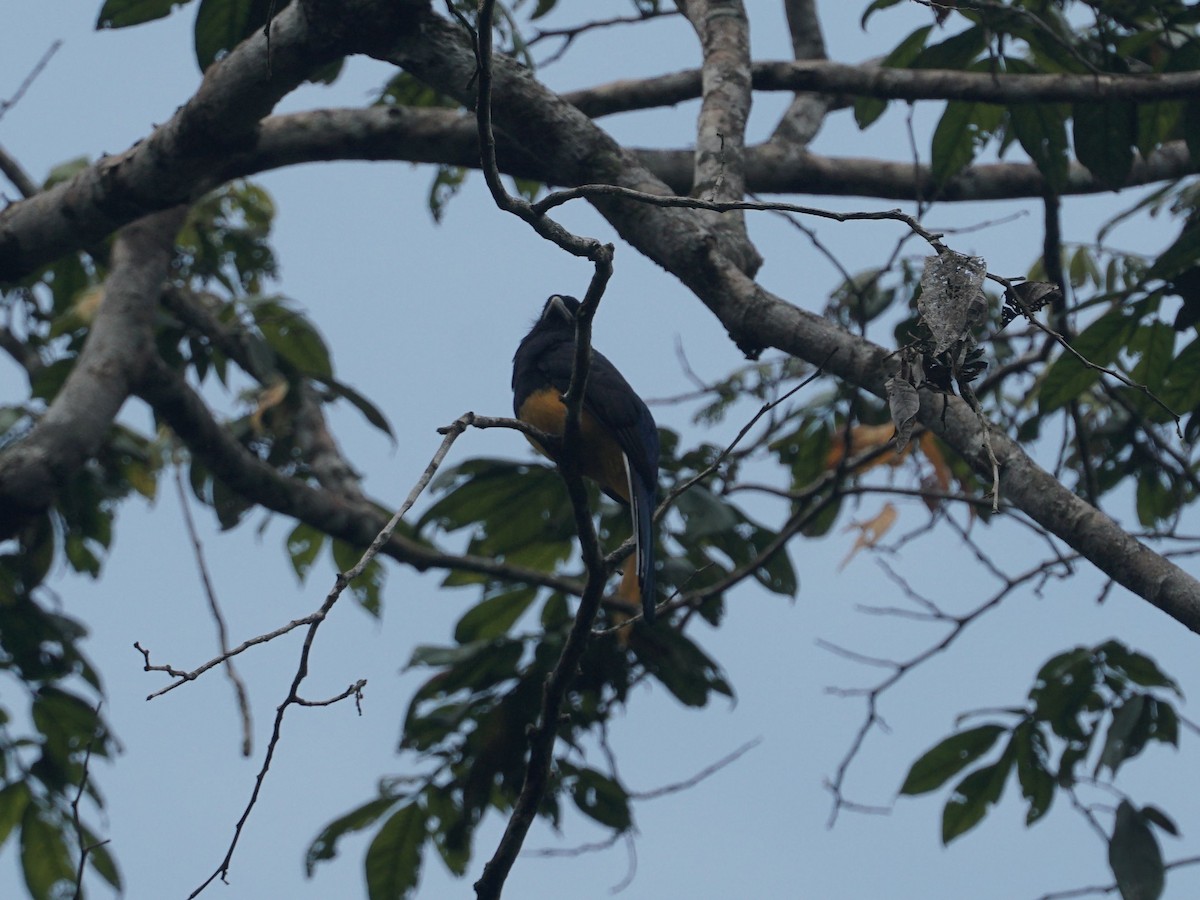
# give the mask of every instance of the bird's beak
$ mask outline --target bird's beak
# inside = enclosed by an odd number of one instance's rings
[[[552,313],[556,313],[569,322],[574,322],[574,316],[568,308],[560,295],[553,295],[550,299],[545,311],[543,318],[548,318]]]

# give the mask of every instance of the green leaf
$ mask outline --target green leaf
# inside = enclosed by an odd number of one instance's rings
[[[853,102],[853,113],[858,129],[864,130],[876,121],[886,110],[888,104],[886,100],[872,97],[861,96],[855,98]]]
[[[1102,752],[1096,766],[1097,774],[1101,767],[1107,766],[1114,777],[1122,762],[1136,754],[1140,747],[1130,740],[1146,709],[1146,695],[1138,693],[1132,696],[1114,710],[1113,717],[1108,730]]]
[[[88,863],[96,873],[100,875],[105,881],[119,893],[122,891],[122,880],[115,860],[110,852],[106,843],[100,840],[88,830],[84,828],[85,837],[90,848],[87,857]]]
[[[424,814],[417,804],[412,803],[401,808],[387,820],[373,839],[366,854],[365,869],[369,900],[399,900],[411,896],[419,881],[422,848],[426,838],[426,824]]]
[[[1161,321],[1151,321],[1142,323],[1134,333],[1129,343],[1129,349],[1137,353],[1140,359],[1132,372],[1133,379],[1147,385],[1156,394],[1161,393],[1167,373],[1172,365],[1176,335],[1172,327]]]
[[[1200,165],[1200,99],[1190,99],[1185,104],[1182,118],[1184,139],[1189,151],[1191,160],[1194,165]]]
[[[85,539],[73,531],[66,536],[64,547],[65,554],[69,563],[76,572],[85,573],[94,578],[99,576],[101,568],[101,562],[88,546]]]
[[[911,33],[880,62],[882,66],[897,68],[908,68],[922,50],[932,26],[924,26]],[[854,117],[859,128],[864,129],[876,121],[887,108],[887,100],[863,96],[854,99]],[[863,18],[864,28],[866,20],[872,10],[868,9]],[[885,4],[890,5],[899,0],[891,0]]]
[[[449,201],[457,194],[464,184],[469,173],[468,169],[455,166],[439,165],[434,180],[431,185],[429,193],[428,204],[435,223],[440,223],[445,213]]]
[[[523,651],[522,641],[501,638],[490,641],[482,641],[457,647],[437,647],[425,645],[415,648],[407,668],[420,667],[447,667],[445,671],[437,673],[414,697],[414,701],[446,696],[465,688],[475,691],[482,691],[515,676]]]
[[[18,567],[21,579],[27,591],[42,583],[52,566],[55,553],[55,531],[49,514],[41,514],[25,527],[20,536]]]
[[[330,355],[323,339],[314,326],[302,315],[275,301],[268,301],[252,307],[256,322],[265,340],[277,356],[292,366],[296,371],[327,383],[333,379],[333,369]]]
[[[1014,732],[1013,741],[1016,748],[1016,764],[1018,781],[1024,798],[1027,802],[1026,825],[1031,825],[1043,817],[1050,807],[1054,797],[1055,779],[1044,763],[1048,757],[1048,748],[1046,738],[1042,730],[1027,720],[1021,723]]]
[[[30,802],[30,792],[26,781],[16,781],[0,789],[0,846],[1,848],[15,827],[21,821]]]
[[[933,135],[931,147],[931,177],[936,185],[941,186],[958,174],[971,163],[979,149],[989,140],[1003,119],[1003,108],[991,104],[957,101],[950,101],[946,106]]]
[[[305,522],[300,522],[287,537],[286,546],[292,565],[300,583],[304,583],[327,538],[325,534]]]
[[[452,873],[460,877],[466,873],[470,859],[472,823],[464,816],[461,806],[451,792],[432,785],[422,794],[427,814],[427,827],[431,830],[434,843],[443,861]]]
[[[25,882],[31,896],[37,900],[46,900],[59,895],[59,891],[74,883],[75,868],[71,859],[64,834],[57,825],[49,820],[40,806],[30,802],[26,808],[22,819],[20,848],[21,864]]]
[[[1181,500],[1181,494],[1174,481],[1168,474],[1156,468],[1143,469],[1137,477],[1136,488],[1136,507],[1139,523],[1148,528],[1155,527],[1158,523],[1171,518],[1178,510]]]
[[[48,403],[52,401],[62,387],[73,368],[76,360],[74,356],[68,356],[56,360],[37,369],[35,373],[30,380],[30,394],[31,398],[44,400]]]
[[[1162,811],[1153,806],[1147,806],[1142,809],[1142,815],[1145,820],[1156,825],[1174,836],[1179,836],[1179,830],[1173,820]]]
[[[710,658],[691,640],[673,629],[658,629],[654,636],[654,647],[640,659],[649,672],[663,684],[684,706],[701,707],[707,704],[710,693],[714,691],[732,697],[732,689],[715,661]]]
[[[927,47],[919,53],[911,63],[911,68],[954,69],[964,69],[981,53],[986,49],[988,33],[986,29],[976,25],[939,43]]]
[[[506,634],[519,617],[527,610],[537,596],[537,587],[521,587],[486,599],[470,609],[459,621],[455,630],[455,639],[460,645],[479,640],[488,640]]]
[[[1076,103],[1072,109],[1072,123],[1075,152],[1079,162],[1086,166],[1100,184],[1112,189],[1120,188],[1126,183],[1133,160],[1133,147],[1137,134],[1137,104],[1126,102],[1111,101],[1102,103]]]
[[[695,540],[731,531],[742,519],[728,502],[719,498],[702,484],[696,484],[677,499],[676,507],[685,520],[685,534],[688,540]]]
[[[1180,126],[1186,105],[1179,101],[1159,101],[1143,103],[1136,106],[1137,124],[1137,148],[1142,157],[1146,157],[1164,143],[1181,134]]]
[[[106,0],[99,14],[95,29],[120,28],[136,25],[167,16],[175,6],[182,6],[191,0]]]
[[[1158,258],[1146,273],[1148,279],[1168,279],[1200,263],[1200,223],[1187,222],[1179,236]]]
[[[1165,871],[1159,845],[1144,816],[1128,800],[1122,800],[1117,810],[1113,833],[1110,839],[1108,855],[1110,865],[1119,889],[1124,900],[1158,900],[1163,891],[1165,882]]]
[[[266,24],[269,0],[202,0],[194,26],[194,42],[197,61],[202,71],[206,70],[219,55],[232,49],[245,38]]]
[[[873,0],[864,12],[859,23],[865,31],[868,19],[877,11],[897,5],[904,0]]]
[[[395,435],[389,422],[382,412],[364,396],[350,386],[334,380],[330,380],[327,385],[335,393],[355,406],[373,426],[382,431],[395,441]]]
[[[952,777],[991,749],[998,739],[1007,729],[997,724],[987,724],[949,736],[929,750],[914,762],[900,790],[900,794],[913,795],[925,793],[939,788]]]
[[[380,617],[382,606],[382,591],[386,576],[378,557],[374,557],[364,568],[360,575],[349,584],[349,588],[358,603],[371,615],[376,618]],[[331,554],[340,573],[346,573],[356,566],[365,551],[335,538],[331,545]]]
[[[947,844],[971,829],[986,815],[987,809],[999,799],[1006,779],[1014,761],[1015,754],[1011,743],[1001,758],[994,763],[971,772],[956,786],[943,811],[942,836],[943,844]]]
[[[326,825],[310,845],[305,855],[305,869],[307,877],[312,877],[317,863],[335,858],[337,854],[337,842],[347,834],[358,831],[370,826],[397,803],[396,797],[380,797],[366,803],[348,812]]]
[[[627,830],[632,824],[628,795],[624,788],[614,780],[592,769],[584,769],[579,771],[577,779],[572,787],[572,798],[580,810],[598,823],[620,832]]]
[[[237,526],[245,513],[251,509],[253,504],[241,495],[229,487],[220,478],[214,478],[212,484],[212,506],[217,515],[218,521],[223,531],[229,530]]]
[[[1169,689],[1182,698],[1182,692],[1177,682],[1162,671],[1154,660],[1144,654],[1131,650],[1117,640],[1110,640],[1096,648],[1097,653],[1102,654],[1106,664],[1117,670],[1130,681],[1142,687],[1160,687]]]
[[[1138,326],[1137,318],[1126,314],[1120,309],[1113,309],[1099,318],[1078,335],[1072,344],[1076,351],[1094,365],[1108,367],[1132,338]],[[1070,352],[1064,351],[1047,370],[1039,391],[1039,408],[1043,416],[1077,398],[1102,376],[1098,370],[1085,365]]]
[[[1035,164],[1052,190],[1059,193],[1066,187],[1069,171],[1068,147],[1065,124],[1067,116],[1067,106],[1060,104],[1015,104],[1008,107],[1009,119],[1013,132],[1023,148]]]

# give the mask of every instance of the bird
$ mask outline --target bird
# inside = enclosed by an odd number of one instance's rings
[[[641,604],[645,623],[653,624],[655,618],[653,514],[656,506],[660,447],[657,428],[650,410],[609,359],[593,348],[582,403],[578,452],[580,473],[596,482],[607,496],[630,508],[635,550],[624,571],[618,595],[632,605]],[[561,436],[565,431],[566,407],[563,398],[571,381],[575,355],[576,319],[581,303],[574,297],[557,294],[548,297],[539,317],[518,346],[514,356],[512,380],[514,411],[518,419],[550,435]],[[556,447],[545,447],[531,437],[534,447],[555,462]]]

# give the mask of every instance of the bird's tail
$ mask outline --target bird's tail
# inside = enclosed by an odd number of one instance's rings
[[[636,542],[636,574],[643,611],[643,617],[647,624],[654,624],[656,608],[654,556],[653,517],[655,506],[655,492],[644,485],[635,476],[632,493],[631,504],[632,523]]]

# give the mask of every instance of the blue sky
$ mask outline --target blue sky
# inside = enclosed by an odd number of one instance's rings
[[[1071,810],[1058,805],[1033,832],[1023,828],[1023,807],[1010,801],[948,850],[938,841],[943,794],[894,801],[910,761],[953,727],[958,712],[1019,702],[1041,662],[1065,647],[1116,637],[1155,656],[1186,688],[1200,683],[1193,636],[1124,590],[1096,606],[1101,581],[1091,573],[1014,597],[883,700],[890,733],[873,732],[846,785],[853,800],[893,807],[886,817],[846,813],[828,830],[829,795],[825,789],[864,714],[860,701],[832,696],[826,688],[871,685],[881,674],[817,647],[820,638],[869,654],[903,658],[941,637],[938,631],[863,615],[856,604],[899,602],[895,586],[866,554],[839,571],[854,535],[836,531],[826,540],[791,545],[802,588],[794,604],[746,585],[731,594],[726,626],[695,637],[728,670],[739,700],[686,711],[660,688],[640,689],[612,730],[622,774],[633,789],[648,790],[689,777],[753,738],[762,742],[742,759],[690,790],[637,804],[637,873],[623,897],[1018,898],[1108,881],[1104,847]],[[432,172],[403,163],[311,164],[257,178],[276,198],[280,290],[305,308],[333,348],[338,377],[375,400],[400,431],[396,448],[347,408],[333,414],[338,434],[373,497],[398,505],[436,448],[438,428],[466,410],[506,415],[511,352],[549,292],[581,293],[591,272],[494,207],[475,176],[434,227],[424,204]],[[87,649],[106,677],[108,714],[125,752],[92,773],[109,804],[104,823],[132,898],[183,898],[218,866],[251,789],[275,706],[286,695],[300,647],[295,634],[239,658],[255,717],[255,755],[243,760],[231,690],[219,671],[147,704],[162,680],[142,671],[134,640],[153,650],[155,660],[188,669],[215,654],[215,638],[170,480],[153,506],[132,500],[119,515],[115,550],[95,584],[60,572],[54,583],[64,609],[92,627]],[[205,897],[361,897],[363,840],[347,839],[338,860],[303,878],[302,852],[326,821],[373,795],[378,776],[411,772],[411,761],[394,753],[407,698],[422,676],[401,671],[416,643],[444,643],[475,594],[438,590],[438,575],[419,576],[390,565],[382,623],[345,601],[320,631],[306,694],[328,697],[367,677],[362,716],[349,704],[289,711],[278,755],[224,885],[213,884]],[[55,38],[65,42],[19,105],[0,118],[0,143],[38,179],[63,160],[123,150],[173,113],[200,82],[191,50],[192,6],[152,25],[115,32],[91,31],[99,3],[5,5],[0,32],[0,98],[9,96]],[[618,243],[615,274],[596,323],[595,341],[645,397],[668,396],[690,387],[674,357],[677,336],[702,378],[717,378],[743,361],[714,319],[668,275]],[[275,628],[318,607],[334,575],[328,564],[298,587],[281,545],[292,524],[276,518],[256,537],[257,516],[225,535],[200,508],[206,554],[234,641]],[[679,21],[583,39],[568,60],[543,74],[561,89],[695,65],[695,40]],[[925,220],[934,229],[1025,216],[949,240],[952,247],[985,256],[992,271],[1018,275],[1038,251],[1040,206],[1031,202],[936,209]],[[759,279],[770,289],[806,308],[821,309],[838,275],[792,230],[762,215],[749,222],[766,262]],[[508,897],[603,897],[627,875],[626,847],[568,858],[521,858],[508,882]],[[1185,840],[1163,842],[1167,858],[1188,854],[1200,829],[1200,809],[1185,762],[1197,738],[1186,732],[1182,755],[1154,747],[1123,774],[1123,788],[1173,814]],[[968,609],[997,588],[952,535],[945,532],[891,560],[917,587],[955,610]],[[928,16],[921,6],[878,14],[865,35],[858,27],[861,4],[819,3],[831,58],[851,62],[881,53]],[[830,118],[814,149],[831,154],[906,158],[905,109],[894,104],[883,124],[861,135],[845,112]],[[853,272],[876,262],[901,233],[896,223],[821,223],[818,233]],[[686,145],[697,107],[687,105],[603,122],[621,141],[640,146]],[[363,104],[389,73],[385,66],[358,59],[333,89],[308,87],[285,99],[280,111]],[[1017,572],[1043,552],[1015,527],[975,525],[976,535]],[[1066,233],[1074,240],[1090,240],[1096,222],[1130,201],[1105,197],[1067,203]],[[531,456],[523,439],[491,430],[462,437],[453,456]],[[783,59],[789,52],[780,11],[752,21],[757,55]],[[577,846],[606,836],[576,816],[560,836],[536,827],[527,847]],[[1130,250],[1159,250],[1173,236],[1159,222],[1117,229],[1112,242]],[[457,881],[429,857],[420,897],[469,896],[471,878]],[[580,203],[562,209],[561,220],[575,231],[611,240],[608,227]],[[786,101],[776,96],[756,105],[750,138],[765,136]],[[0,850],[0,896],[20,895],[14,849]],[[1200,871],[1171,873],[1167,898],[1196,897]],[[659,422],[699,439],[684,407],[655,407]],[[478,833],[473,874],[490,854],[502,823],[493,817]],[[24,394],[20,373],[0,359],[0,403]],[[878,209],[893,205],[845,198],[822,204],[835,209]],[[926,522],[923,505],[901,507],[905,531]],[[145,430],[148,412],[131,400],[122,417]],[[919,134],[936,122],[936,106],[926,105],[914,117]],[[704,437],[730,440],[742,423],[732,419]],[[868,519],[883,502],[867,498],[852,515]],[[615,324],[629,319],[642,324],[632,336]],[[754,509],[770,522],[773,506]]]

